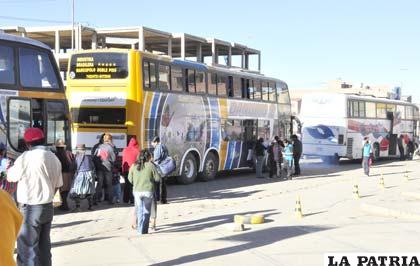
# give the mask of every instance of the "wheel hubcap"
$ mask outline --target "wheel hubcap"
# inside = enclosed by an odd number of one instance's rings
[[[194,162],[190,159],[186,161],[185,160],[184,173],[187,178],[192,178],[194,171]]]
[[[206,173],[208,176],[212,174],[213,174],[215,166],[213,160],[212,162],[211,160],[207,162],[206,167]]]

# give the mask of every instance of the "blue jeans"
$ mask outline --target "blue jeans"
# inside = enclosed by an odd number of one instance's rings
[[[50,235],[51,225],[53,218],[53,206],[51,202],[47,204],[37,205],[24,205],[20,207],[20,209],[24,217],[24,221],[20,230],[17,241],[17,264],[20,266],[51,266],[51,246]]]
[[[365,175],[369,176],[369,172],[370,168],[369,163],[369,158],[371,157],[365,157],[364,155],[363,160],[362,162]]]
[[[135,203],[137,218],[137,230],[139,234],[146,234],[148,233],[150,217],[151,213],[151,209],[153,198],[153,193],[151,192],[133,192]]]

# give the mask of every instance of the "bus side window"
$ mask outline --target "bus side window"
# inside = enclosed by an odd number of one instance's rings
[[[183,90],[183,76],[182,69],[176,66],[172,66],[171,69],[171,90],[174,91],[182,92]]]
[[[273,102],[276,102],[277,100],[275,88],[275,84],[273,82],[269,82],[268,90],[269,96],[269,100]]]
[[[145,60],[143,62],[143,76],[144,84],[144,88],[149,89],[151,88],[150,83],[150,75],[149,62]]]
[[[187,92],[191,93],[195,93],[196,92],[195,81],[195,70],[190,69],[186,69],[185,71],[187,79]]]
[[[226,96],[226,76],[221,75],[223,74],[218,74],[217,77],[217,87],[218,95],[221,96]]]
[[[261,89],[261,82],[259,80],[255,80],[253,81],[255,90],[254,95],[254,99],[260,101],[261,99],[261,94],[262,96]]]
[[[15,65],[13,49],[12,47],[2,46],[0,46],[0,84],[8,84],[10,85],[15,84],[16,77],[15,76]]]
[[[359,108],[358,101],[354,101],[352,102],[353,106],[353,112],[352,117],[359,117]]]
[[[206,92],[206,84],[205,73],[203,73],[205,72],[195,71],[196,92],[198,93],[205,94]]]
[[[265,101],[269,101],[269,92],[268,83],[267,81],[263,81],[262,84],[262,100]]]
[[[399,115],[401,119],[406,119],[405,114],[405,106],[403,105],[397,105],[397,112]]]
[[[242,98],[249,99],[250,99],[249,90],[248,91],[249,85],[249,80],[245,79],[246,78],[241,78],[241,86]]]
[[[233,77],[233,89],[234,97],[237,98],[243,98],[243,95],[241,87],[242,87],[241,84],[241,79],[238,77]]]
[[[156,74],[157,70],[156,63],[152,62],[151,61],[149,65],[150,75],[150,85],[151,89],[155,90],[157,87],[157,76]]]
[[[208,84],[208,94],[213,95],[217,95],[217,74],[215,73],[209,73],[210,76]]]
[[[170,68],[168,65],[160,64],[159,65],[159,89],[162,90],[169,90],[170,78]]]
[[[228,97],[232,97],[234,96],[233,85],[233,78],[232,76],[228,76],[227,83],[227,91]]]
[[[359,117],[365,118],[366,116],[366,109],[365,102],[363,101],[359,101]]]
[[[255,88],[254,85],[254,80],[248,79],[247,80],[247,85],[248,89],[247,87],[249,98],[250,99],[254,99]]]
[[[386,108],[386,104],[384,103],[376,103],[376,112],[377,118],[386,118],[386,112],[387,112]]]

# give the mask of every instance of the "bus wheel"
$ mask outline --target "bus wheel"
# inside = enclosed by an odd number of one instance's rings
[[[378,143],[374,143],[374,160],[378,160],[380,156],[380,147]]]
[[[184,184],[190,184],[194,182],[197,176],[197,164],[196,159],[193,154],[189,153],[185,158],[182,168],[181,174],[177,179],[178,182]]]
[[[200,180],[204,181],[208,181],[213,180],[216,176],[218,169],[218,161],[217,157],[214,153],[210,152],[209,152],[204,162],[203,172],[200,173]]]

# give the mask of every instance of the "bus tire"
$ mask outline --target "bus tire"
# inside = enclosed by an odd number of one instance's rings
[[[216,177],[218,170],[219,162],[217,157],[213,152],[209,152],[206,157],[205,162],[204,160],[203,170],[200,174],[199,176],[201,181],[208,181],[212,180]]]
[[[177,177],[177,181],[182,184],[190,184],[196,181],[198,171],[197,170],[197,161],[195,157],[192,153],[188,153],[184,160],[182,167],[181,175]]]
[[[373,148],[374,146],[374,159],[375,161],[379,159],[380,157],[380,148],[379,143],[375,142],[377,143],[374,143]]]

